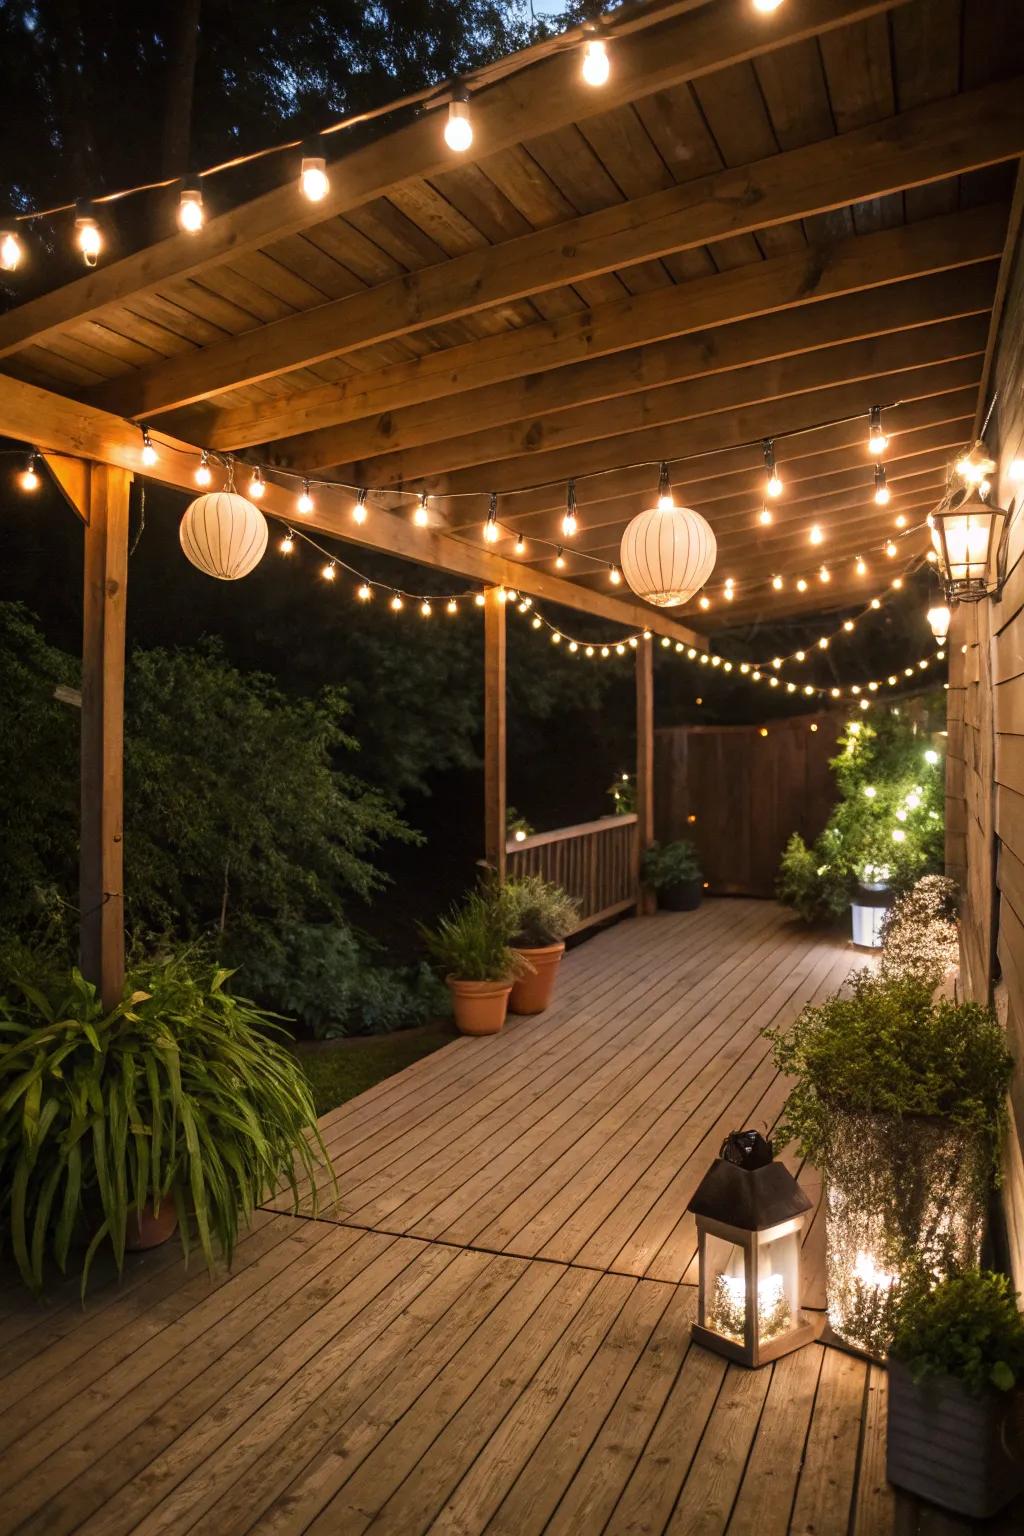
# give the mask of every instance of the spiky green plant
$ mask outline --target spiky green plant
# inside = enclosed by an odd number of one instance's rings
[[[510,946],[514,920],[513,906],[505,898],[501,888],[493,878],[487,878],[442,916],[433,929],[421,928],[421,933],[430,955],[442,975],[465,981],[509,981],[532,968]]]
[[[502,891],[502,898],[509,908],[509,925],[513,944],[521,948],[538,948],[558,943],[574,931],[579,919],[580,904],[558,885],[544,880],[541,875],[527,875],[507,882]]]
[[[312,1176],[325,1154],[307,1081],[273,1017],[224,989],[232,972],[198,968],[185,956],[140,966],[129,977],[122,1002],[108,1012],[79,970],[6,977],[0,1008],[0,1232],[28,1286],[40,1291],[49,1259],[65,1272],[74,1240],[88,1239],[82,1262],[83,1295],[93,1258],[108,1243],[121,1271],[129,1216],[149,1203],[156,1212],[167,1199],[174,1203],[186,1259],[194,1234],[210,1268],[220,1256],[229,1264],[241,1222],[248,1223],[256,1206],[285,1177],[298,1203],[297,1171]]]

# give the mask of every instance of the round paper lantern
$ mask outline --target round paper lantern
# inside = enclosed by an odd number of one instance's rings
[[[221,491],[199,496],[186,509],[180,525],[179,536],[182,549],[191,563],[206,574],[221,580],[237,580],[249,574],[262,559],[268,542],[268,528],[265,516],[250,500],[231,491]]]
[[[657,506],[641,513],[632,520],[623,533],[620,550],[620,563],[623,574],[634,593],[656,606],[666,608],[684,604],[705,584],[715,565],[717,546],[715,536],[708,522],[696,510],[671,504],[669,496],[661,496]]]

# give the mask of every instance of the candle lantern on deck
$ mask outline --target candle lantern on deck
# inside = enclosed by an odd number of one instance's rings
[[[759,1132],[732,1132],[689,1204],[697,1223],[699,1272],[698,1319],[692,1330],[694,1339],[730,1359],[749,1366],[761,1366],[813,1340],[819,1328],[801,1313],[801,1236],[812,1202],[786,1168],[773,1160],[772,1146]]]

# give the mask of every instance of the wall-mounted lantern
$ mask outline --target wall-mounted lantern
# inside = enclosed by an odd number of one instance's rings
[[[938,566],[947,597],[955,601],[975,601],[997,595],[1002,582],[1007,516],[1006,510],[985,501],[975,486],[969,485],[957,490],[930,515],[933,543],[938,559]]]
[[[773,1160],[772,1146],[759,1132],[732,1132],[689,1204],[697,1223],[699,1273],[698,1320],[693,1329],[693,1339],[734,1361],[756,1368],[816,1338],[819,1326],[801,1313],[801,1236],[812,1203],[787,1168]]]

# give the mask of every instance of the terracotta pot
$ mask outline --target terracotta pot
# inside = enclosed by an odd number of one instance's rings
[[[512,982],[468,981],[449,976],[446,981],[452,995],[455,1024],[461,1033],[473,1036],[491,1035],[500,1032],[504,1025]]]
[[[158,1246],[169,1240],[177,1229],[177,1215],[173,1201],[168,1197],[161,1202],[159,1213],[154,1213],[152,1205],[148,1200],[141,1210],[129,1211],[126,1236],[126,1250],[132,1252],[141,1251]]]
[[[516,952],[522,955],[534,969],[513,982],[509,1004],[510,1009],[514,1014],[531,1015],[543,1012],[550,1005],[558,969],[566,947],[564,941],[545,946],[533,948],[516,947]]]

